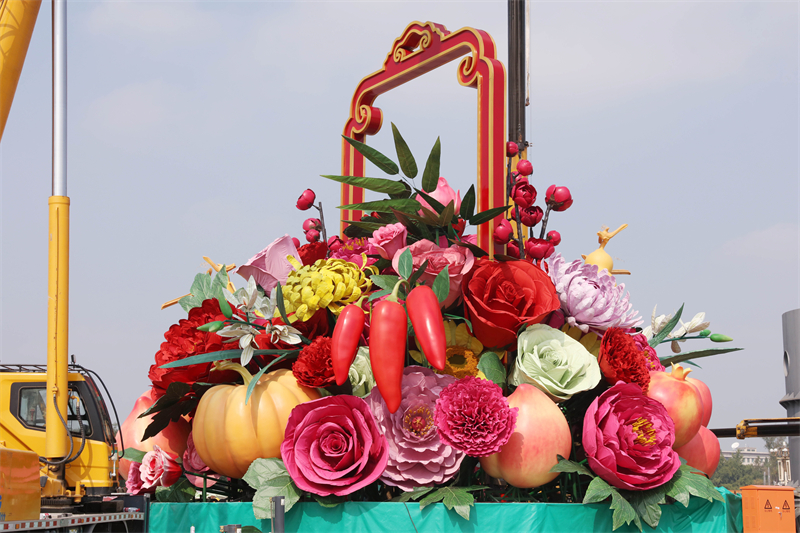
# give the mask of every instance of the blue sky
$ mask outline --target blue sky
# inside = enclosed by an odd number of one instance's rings
[[[162,302],[187,293],[194,274],[205,269],[204,254],[219,262],[241,264],[284,232],[299,236],[306,214],[293,208],[300,191],[311,186],[324,203],[331,233],[336,230],[338,186],[317,176],[340,171],[340,135],[358,80],[380,67],[394,39],[412,20],[440,22],[452,30],[469,25],[491,33],[506,62],[506,2],[69,2],[69,195],[72,201],[70,351],[107,380],[123,418],[148,385],[147,371],[169,325],[184,317],[178,306],[160,312]],[[534,185],[542,195],[549,184],[568,185],[576,201],[570,210],[552,215],[549,228],[562,233],[558,251],[570,260],[594,250],[600,226],[630,225],[607,246],[617,265],[634,273],[624,280],[634,305],[647,321],[654,306],[668,314],[685,302],[687,318],[704,310],[714,332],[728,333],[744,351],[704,360],[693,375],[709,383],[715,400],[711,427],[732,427],[742,419],[786,416],[778,401],[783,395],[781,314],[800,306],[798,275],[800,197],[798,190],[798,6],[792,2],[533,2],[531,8],[531,102],[527,117]],[[2,362],[45,362],[47,198],[50,194],[50,5],[44,2],[0,148],[2,211]],[[455,62],[378,99],[386,119],[384,129],[368,143],[393,155],[389,120],[397,125],[420,161],[440,135],[443,145],[442,175],[464,192],[475,179],[476,92],[456,84]]]

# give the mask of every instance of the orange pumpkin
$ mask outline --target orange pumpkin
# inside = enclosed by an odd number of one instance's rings
[[[193,422],[193,438],[196,449],[203,461],[215,472],[233,478],[241,478],[256,458],[280,458],[280,449],[289,415],[296,405],[319,398],[317,390],[298,385],[291,371],[286,369],[275,370],[264,375],[255,387],[249,400],[245,405],[247,386],[252,380],[250,373],[241,365],[227,361],[214,364],[217,369],[234,370],[240,373],[244,379],[244,385],[225,384],[216,386],[207,391],[200,400]]]

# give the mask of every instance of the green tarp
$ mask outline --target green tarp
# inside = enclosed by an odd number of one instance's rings
[[[384,532],[401,533],[454,532],[519,533],[612,532],[612,512],[607,504],[542,504],[508,503],[500,504],[478,503],[471,510],[470,520],[466,521],[453,511],[449,511],[441,504],[432,504],[421,511],[418,503],[387,503],[348,502],[333,508],[326,508],[314,503],[299,503],[285,515],[285,531],[308,533],[365,533]],[[150,533],[166,533],[189,532],[194,525],[196,533],[218,533],[221,525],[238,524],[254,526],[265,533],[270,531],[270,520],[255,520],[251,503],[152,503],[150,509]],[[706,533],[715,532],[742,533],[741,497],[719,488],[726,501],[710,503],[703,499],[692,497],[688,509],[677,503],[662,506],[662,517],[656,531]],[[619,533],[639,532],[637,528],[633,524],[617,529]],[[644,524],[644,532],[654,531]]]

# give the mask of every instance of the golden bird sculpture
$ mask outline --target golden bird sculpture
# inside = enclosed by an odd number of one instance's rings
[[[611,275],[629,275],[632,273],[627,270],[615,270],[613,267],[613,258],[606,252],[604,248],[613,237],[629,225],[624,224],[612,232],[609,232],[609,227],[605,226],[597,233],[600,247],[588,255],[582,255],[585,264],[597,265],[599,271],[606,269]]]

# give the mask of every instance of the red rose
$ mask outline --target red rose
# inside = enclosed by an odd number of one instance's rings
[[[328,249],[327,244],[317,241],[319,242],[314,242],[301,246],[298,250],[298,254],[300,255],[301,261],[304,266],[313,265],[317,260],[326,258]]]
[[[317,337],[311,343],[302,350],[297,360],[292,366],[292,371],[295,378],[300,385],[312,388],[323,387],[330,385],[334,383],[335,378],[332,366],[331,351],[331,337]]]
[[[620,381],[638,384],[646,395],[650,381],[649,366],[646,354],[637,347],[635,339],[624,330],[620,328],[611,327],[606,330],[602,337],[601,346],[598,357],[598,362],[605,379],[609,384],[613,385]]]
[[[471,320],[476,337],[487,347],[496,348],[504,348],[515,342],[518,330],[522,324],[533,324],[542,322],[550,312],[561,306],[554,286],[547,273],[538,267],[527,261],[517,261],[499,262],[483,258],[476,262],[474,268],[466,275],[462,284],[467,318]]]
[[[148,376],[152,382],[156,399],[162,397],[171,382],[182,382],[192,384],[197,381],[217,383],[235,380],[237,374],[229,372],[211,372],[212,363],[201,364],[165,369],[159,367],[165,364],[192,356],[223,350],[223,339],[215,333],[197,331],[197,327],[213,321],[225,320],[215,299],[208,299],[203,302],[202,306],[191,309],[188,314],[188,318],[180,320],[178,324],[172,325],[165,334],[166,342],[162,343],[160,349],[155,355],[155,364],[151,366]]]

